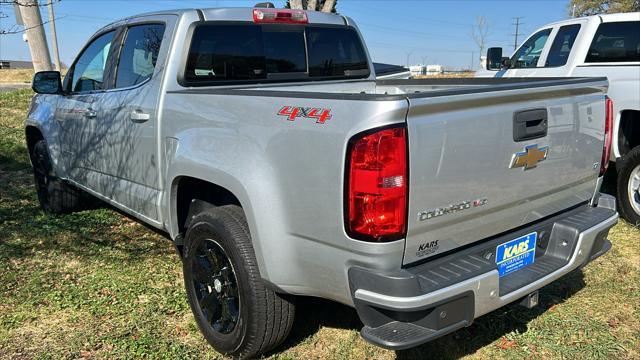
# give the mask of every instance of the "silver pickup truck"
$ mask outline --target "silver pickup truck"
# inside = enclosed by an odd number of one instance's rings
[[[342,15],[268,8],[232,8],[171,11],[134,16],[106,26],[93,36],[73,63],[63,81],[58,72],[41,72],[34,77],[35,92],[25,128],[39,199],[45,212],[64,213],[80,209],[88,193],[169,235],[181,255],[188,300],[200,330],[217,351],[237,357],[255,357],[281,344],[292,327],[295,295],[322,297],[355,307],[364,325],[360,333],[367,341],[391,349],[410,348],[471,324],[477,317],[517,300],[535,306],[538,289],[610,250],[607,232],[618,221],[614,199],[599,192],[610,149],[612,119],[606,97],[606,78],[376,80],[370,59],[354,21]]]

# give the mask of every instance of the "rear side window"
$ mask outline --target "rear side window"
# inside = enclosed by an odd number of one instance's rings
[[[626,22],[604,23],[600,25],[595,35],[586,58],[585,62],[589,63],[610,62],[636,62],[640,61],[640,21],[630,21]]]
[[[511,68],[535,68],[541,55],[545,45],[551,32],[551,29],[545,29],[535,34],[531,37],[520,47],[511,60]]]
[[[188,56],[184,79],[194,85],[212,83],[229,83],[283,81],[299,79],[342,78],[360,78],[369,76],[368,61],[359,37],[353,28],[270,24],[266,25],[246,24],[206,24],[195,27]]]
[[[548,67],[555,67],[562,66],[566,64],[574,43],[580,30],[581,26],[580,24],[569,25],[560,27],[548,54],[545,66]]]
[[[185,77],[189,81],[249,80],[266,78],[266,66],[260,26],[229,25],[219,26],[211,25],[197,27],[194,32],[190,49]]]
[[[119,59],[116,81],[116,88],[120,88],[132,86],[142,83],[151,77],[154,71],[166,25],[160,24],[146,24],[133,26],[128,29],[125,41]]]

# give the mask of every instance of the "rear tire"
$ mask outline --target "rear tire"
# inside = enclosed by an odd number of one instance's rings
[[[636,147],[616,163],[618,171],[617,186],[617,198],[618,210],[622,217],[633,225],[640,225],[640,147]]]
[[[76,188],[66,184],[56,177],[48,150],[47,144],[45,140],[40,140],[34,146],[31,156],[33,166],[35,185],[38,198],[41,207],[45,212],[53,214],[64,214],[79,210],[81,206],[82,192]]]
[[[198,326],[207,341],[220,353],[238,358],[249,358],[261,355],[279,345],[287,336],[291,329],[294,315],[294,305],[289,299],[265,287],[260,275],[246,220],[242,208],[236,205],[228,205],[217,207],[201,201],[197,201],[192,204],[188,221],[183,259],[183,271],[188,300]]]

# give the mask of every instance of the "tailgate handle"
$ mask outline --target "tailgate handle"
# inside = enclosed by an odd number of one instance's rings
[[[522,141],[535,139],[547,136],[548,124],[548,119],[547,108],[542,109],[536,109],[519,111],[514,113],[513,118],[513,140],[517,142]]]

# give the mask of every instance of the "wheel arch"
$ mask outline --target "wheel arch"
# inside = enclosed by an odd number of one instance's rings
[[[36,143],[41,140],[44,140],[44,136],[42,131],[38,127],[31,125],[27,125],[25,128],[25,134],[27,149],[29,153],[29,158],[31,161],[32,152],[33,154],[33,149]]]
[[[619,152],[619,157],[624,157],[630,151],[637,146],[640,146],[640,110],[625,109],[619,112],[619,122],[617,143]]]
[[[177,245],[181,245],[182,238],[188,224],[188,216],[191,205],[194,201],[199,200],[207,202],[215,206],[220,206],[233,204],[239,206],[245,210],[245,208],[235,194],[226,187],[222,186],[210,181],[197,177],[186,175],[176,176],[172,181],[171,186],[171,215],[173,227],[172,232],[175,236]]]

